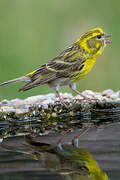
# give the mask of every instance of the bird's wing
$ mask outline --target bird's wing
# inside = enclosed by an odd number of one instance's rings
[[[31,75],[30,74],[31,81],[36,81],[38,78],[41,84],[47,83],[47,81],[52,81],[52,78],[54,81],[54,78],[59,78],[63,76],[64,77],[69,77],[69,73],[70,74],[75,71],[80,70],[80,69],[83,65],[85,58],[84,60],[83,54],[76,44],[73,44],[72,46],[68,48],[60,54],[60,55],[49,61],[38,69]]]
[[[64,51],[58,56],[42,66],[40,68],[33,72],[26,75],[30,77],[31,81],[28,83],[22,88],[18,91],[24,91],[30,89],[39,85],[49,83],[59,78],[69,78],[70,74],[75,71],[78,71],[82,66],[84,60],[81,56],[81,51],[77,51],[79,50],[73,46]]]

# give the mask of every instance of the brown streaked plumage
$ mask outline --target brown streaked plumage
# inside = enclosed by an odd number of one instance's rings
[[[74,91],[85,99],[87,99],[87,98],[83,96],[80,92],[76,90],[76,84],[74,84],[88,74],[87,73],[92,69],[92,68],[96,61],[96,59],[102,52],[106,44],[110,42],[107,38],[110,36],[103,32],[103,30],[99,28],[96,28],[92,30],[87,32],[80,36],[80,37],[76,42],[72,44],[72,46],[63,51],[61,54],[50,61],[43,65],[38,69],[26,75],[19,78],[8,81],[1,84],[0,85],[1,86],[13,83],[20,82],[27,82],[27,84],[18,90],[21,91],[26,91],[40,85],[48,84],[49,86],[54,88],[62,103],[64,104],[64,103],[61,98],[59,92],[59,86],[62,86],[67,85]]]

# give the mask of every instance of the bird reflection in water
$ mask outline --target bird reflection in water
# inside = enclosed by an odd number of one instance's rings
[[[27,144],[25,145],[28,149],[29,146],[29,151],[14,148],[10,146],[4,144],[1,144],[2,147],[11,151],[14,151],[22,153],[25,155],[30,156],[34,159],[39,161],[42,166],[47,170],[55,171],[56,172],[63,176],[67,180],[109,180],[109,179],[106,173],[102,171],[98,165],[98,163],[93,158],[90,153],[83,149],[78,147],[78,139],[77,137],[73,139],[71,143],[62,143],[62,137],[57,144],[55,144],[43,143],[35,140],[32,136],[28,135],[25,138]]]
[[[44,161],[45,168],[50,169],[48,168],[52,169],[52,168],[62,175],[67,177],[66,178],[66,179],[71,180],[107,180],[109,179],[106,173],[102,171],[98,165],[98,163],[93,158],[90,153],[83,149],[78,147],[78,138],[74,138],[71,143],[68,143],[62,144],[62,139],[59,141],[57,145],[52,145],[45,143],[37,142],[34,140],[33,140],[31,136],[26,136],[26,139],[27,143],[33,146],[37,156],[39,160],[40,159],[42,158]]]

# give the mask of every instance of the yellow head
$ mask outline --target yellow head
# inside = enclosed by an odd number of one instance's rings
[[[110,37],[111,36],[107,34],[100,28],[96,28],[94,29],[93,29],[81,35],[79,39],[78,38],[77,42],[82,49],[83,49],[88,53],[90,53],[93,57],[93,55],[98,56],[102,53],[103,50],[106,45],[106,44],[110,43],[110,40],[106,38]]]

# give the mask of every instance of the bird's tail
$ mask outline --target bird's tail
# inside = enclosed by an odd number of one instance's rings
[[[30,82],[30,78],[26,76],[24,76],[11,80],[1,83],[0,86],[2,86],[15,83],[20,82]]]

